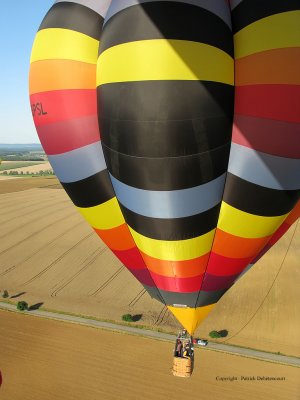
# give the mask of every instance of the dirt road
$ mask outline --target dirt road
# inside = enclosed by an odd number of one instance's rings
[[[54,312],[39,310],[37,309],[23,313],[30,315],[43,318],[72,323],[103,329],[115,332],[126,333],[131,335],[166,341],[174,343],[176,338],[176,335],[169,334],[151,330],[117,324],[70,315],[56,313]],[[220,351],[236,355],[268,361],[287,365],[300,367],[300,358],[265,352],[252,349],[234,346],[227,344],[213,342],[209,342],[207,346],[202,350],[209,350]],[[0,309],[18,313],[15,306],[7,303],[0,302]]]

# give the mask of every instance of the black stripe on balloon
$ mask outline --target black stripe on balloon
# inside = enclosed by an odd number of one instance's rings
[[[60,182],[69,196],[75,205],[83,208],[96,206],[105,202],[111,199],[115,196],[110,179],[107,169],[93,175],[85,179],[79,181],[68,183]]]
[[[200,7],[189,4],[169,1],[158,1],[154,2],[149,2],[129,7],[117,13],[106,23],[101,41],[100,53],[111,47],[124,43],[132,42],[141,40],[158,39],[163,39],[184,40],[204,43],[213,46],[222,50],[233,57],[233,45],[232,32],[226,23],[216,15],[211,12]]]
[[[227,144],[231,139],[233,115],[234,89],[231,85],[221,83],[205,81],[171,81],[162,80],[156,81],[121,82],[103,85],[97,89],[99,121],[103,143],[108,147],[118,152],[134,156],[145,157],[170,157],[201,153]]]
[[[245,27],[261,19],[275,14],[287,12],[289,11],[300,10],[300,5],[299,0],[270,1],[262,0],[243,0],[237,7],[233,9],[232,14],[232,18],[233,34],[239,31]]]
[[[171,292],[160,289],[158,289],[162,298],[163,298],[165,304],[170,306],[177,305],[187,306],[192,308],[197,307],[202,307],[216,303],[225,293],[229,289],[225,289],[213,291],[207,291],[193,292],[187,293]]]
[[[299,199],[300,191],[298,190],[278,190],[264,187],[247,181],[228,172],[227,176],[223,200],[230,205],[238,209],[254,215],[267,216],[279,216],[290,212]]]
[[[164,303],[164,301],[161,296],[157,287],[151,287],[144,284],[143,285],[143,286],[150,296],[150,297],[155,299],[162,303]]]
[[[40,26],[39,30],[51,28],[59,28],[71,30],[79,32],[89,36],[97,40],[100,40],[101,33],[104,20],[101,16],[94,11],[82,5],[70,2],[60,2],[53,5],[53,7],[49,10]]]
[[[123,183],[136,188],[157,191],[165,190],[163,191],[177,190],[195,187],[213,180],[225,173],[227,170],[230,148],[230,142],[215,149],[200,154],[178,157],[153,158],[135,157],[113,151],[102,143],[102,147],[104,152],[107,168],[114,177]]]
[[[198,296],[196,304],[196,307],[202,307],[213,304],[219,301],[220,298],[225,294],[228,289],[224,289],[210,291],[206,291],[200,290],[202,291],[198,292]]]
[[[154,239],[159,240],[174,241],[190,239],[200,236],[209,232],[217,226],[217,224],[220,208],[220,204],[200,214],[187,217],[168,219],[147,217],[133,212],[125,207],[120,203],[119,203],[124,217],[127,224],[137,232],[144,236]]]

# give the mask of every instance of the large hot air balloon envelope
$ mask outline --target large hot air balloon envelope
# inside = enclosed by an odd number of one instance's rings
[[[299,215],[300,161],[300,7],[298,1],[275,2],[252,0],[232,1],[230,6],[226,0],[147,1],[127,0],[76,0],[56,2],[45,17],[36,36],[31,57],[30,82],[30,97],[34,120],[42,145],[57,176],[75,205],[100,237],[152,296],[166,305],[191,334],[220,298],[255,260],[271,247]]]

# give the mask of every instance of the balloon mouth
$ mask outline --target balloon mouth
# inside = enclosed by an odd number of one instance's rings
[[[174,304],[174,305],[168,307],[168,308],[176,318],[188,332],[191,335],[193,335],[195,331],[200,324],[207,316],[212,310],[216,304],[207,305],[207,306],[191,308],[185,305]]]

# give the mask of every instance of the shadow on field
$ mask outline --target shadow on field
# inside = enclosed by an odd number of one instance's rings
[[[132,316],[132,320],[133,322],[137,322],[141,320],[142,316],[142,314],[137,314]]]
[[[220,335],[220,337],[223,337],[221,338],[226,337],[228,336],[228,330],[224,329],[223,330],[219,330],[218,332]]]
[[[32,311],[37,310],[45,303],[41,302],[39,303],[35,303],[37,304],[31,305],[28,309],[28,311]]]
[[[9,297],[12,299],[17,298],[27,293],[25,292],[21,292],[17,294]]]

